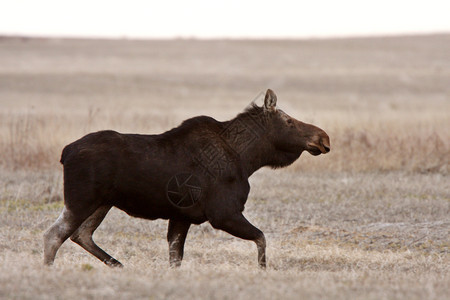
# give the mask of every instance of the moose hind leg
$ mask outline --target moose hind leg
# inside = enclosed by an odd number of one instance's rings
[[[123,265],[118,261],[103,250],[94,242],[92,236],[94,232],[98,227],[104,219],[108,212],[111,208],[111,206],[107,205],[100,207],[82,223],[78,229],[70,236],[71,240],[76,243],[110,267],[122,267]]]
[[[190,226],[191,224],[187,222],[183,221],[175,220],[169,220],[167,239],[169,244],[169,261],[171,267],[179,267],[183,258],[185,240]]]
[[[63,211],[53,225],[45,232],[44,237],[44,265],[52,265],[54,261],[57,252],[60,247],[63,243],[80,225],[84,221],[85,217],[77,216],[65,207],[64,207]]]

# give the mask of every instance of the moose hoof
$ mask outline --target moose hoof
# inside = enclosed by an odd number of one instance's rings
[[[53,261],[51,262],[44,262],[44,266],[47,267],[52,267],[53,265]]]
[[[113,258],[108,259],[110,260],[105,260],[104,263],[110,267],[116,268],[119,267],[117,268],[122,268],[123,266],[120,262]]]
[[[174,261],[170,261],[170,267],[173,268],[179,268],[181,265],[181,260],[176,260]]]

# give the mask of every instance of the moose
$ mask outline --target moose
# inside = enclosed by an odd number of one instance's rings
[[[160,218],[169,220],[167,238],[169,246],[169,262],[171,267],[179,267],[183,258],[185,240],[191,224],[200,224],[207,221],[214,227],[237,237],[256,242],[258,263],[261,268],[266,268],[266,241],[263,232],[250,223],[242,214],[250,189],[248,178],[256,171],[264,166],[279,168],[292,164],[305,150],[314,156],[330,152],[330,138],[321,128],[294,119],[276,106],[278,96],[268,88],[262,107],[254,103],[232,120],[221,122],[206,116],[198,116],[185,121],[179,126],[159,135],[122,134],[112,131],[102,131],[91,133],[68,145],[63,149],[60,161],[63,165],[64,179],[64,207],[56,222],[44,233],[44,264],[52,265],[58,250],[64,241],[69,238],[110,267],[123,266],[120,262],[101,249],[92,239],[92,235],[113,206],[124,211],[131,216],[153,220]]]

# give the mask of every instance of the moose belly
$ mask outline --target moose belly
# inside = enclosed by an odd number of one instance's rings
[[[200,203],[184,207],[178,206],[170,200],[170,196],[167,195],[167,191],[162,192],[145,194],[137,193],[118,193],[122,196],[116,198],[113,202],[114,206],[122,210],[131,216],[141,218],[153,220],[156,219],[184,219],[192,223],[199,224],[206,221],[206,217],[201,207]]]

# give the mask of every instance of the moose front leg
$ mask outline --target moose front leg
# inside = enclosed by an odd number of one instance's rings
[[[214,217],[210,218],[210,222],[213,227],[224,231],[232,235],[243,239],[255,241],[258,252],[258,263],[261,268],[266,269],[266,241],[263,232],[250,223],[240,212],[231,215],[218,217]]]
[[[188,222],[177,220],[170,219],[168,227],[167,239],[169,244],[169,261],[171,267],[177,267],[181,266],[181,262],[183,258],[185,240],[190,226],[191,224]]]

